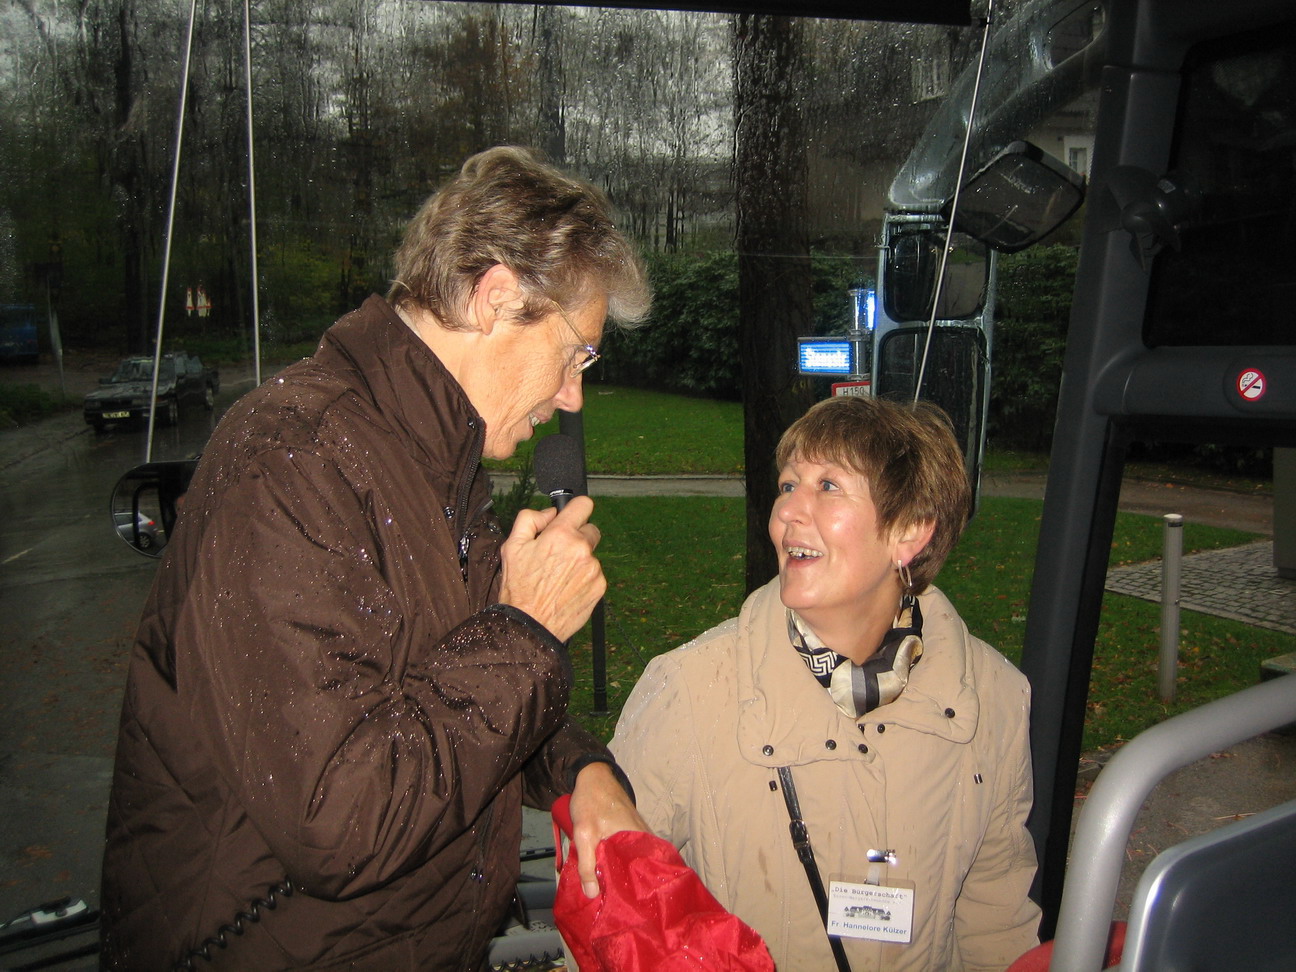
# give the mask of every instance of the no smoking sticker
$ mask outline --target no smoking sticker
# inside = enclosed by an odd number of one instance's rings
[[[1240,396],[1247,400],[1252,401],[1260,399],[1265,393],[1268,388],[1264,374],[1257,369],[1246,369],[1237,376],[1236,387]]]

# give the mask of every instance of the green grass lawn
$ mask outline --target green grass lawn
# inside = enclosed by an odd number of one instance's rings
[[[1157,673],[1160,621],[1160,604],[1108,592],[1104,597],[1095,652],[1084,743],[1086,749],[1105,747],[1126,739],[1168,717],[1257,682],[1261,660],[1290,649],[1290,635],[1190,611],[1181,615],[1180,673],[1174,705],[1164,706],[1157,695]],[[1042,503],[1036,500],[984,496],[981,509],[952,554],[937,582],[949,595],[974,634],[993,644],[1015,663],[1020,660]],[[1109,563],[1112,567],[1160,558],[1163,527],[1160,517],[1118,513]],[[1246,532],[1189,523],[1184,526],[1184,553],[1234,546],[1257,538]]]
[[[604,535],[599,550],[607,574],[606,623],[609,716],[592,716],[591,644],[588,627],[572,641],[578,680],[572,711],[604,738],[609,738],[618,712],[648,658],[672,648],[738,612],[743,590],[743,500],[727,498],[603,498],[597,501],[596,519]],[[1260,660],[1290,649],[1290,636],[1188,611],[1182,614],[1181,671],[1176,703],[1168,708],[1159,701],[1156,687],[1159,605],[1110,593],[1104,598],[1084,744],[1086,750],[1112,745],[1172,715],[1256,682]],[[1042,503],[1036,500],[987,497],[938,579],[974,632],[1016,662],[1020,657]],[[1111,564],[1141,562],[1160,556],[1162,523],[1158,517],[1118,514]],[[1254,538],[1250,533],[1187,524],[1184,539],[1185,553],[1234,545]]]
[[[639,470],[693,474],[741,474],[743,470],[743,420],[741,403],[694,398],[642,390],[592,385],[586,387],[586,404],[583,410],[588,467],[591,473],[618,474],[641,474]]]
[[[743,416],[741,403],[686,397],[667,393],[594,384],[585,385],[585,406],[582,412],[588,473],[595,474],[628,475],[672,474],[712,474],[735,475],[743,473]],[[487,462],[489,468],[515,470],[532,455],[537,440],[559,430],[556,419],[538,429],[536,437],[525,443],[509,461]]]
[[[10,428],[32,422],[79,407],[82,400],[46,390],[34,383],[10,383],[0,382],[0,429]]]

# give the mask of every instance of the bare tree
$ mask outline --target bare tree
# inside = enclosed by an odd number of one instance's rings
[[[725,163],[728,157],[732,119],[725,19],[713,16],[663,11],[600,10],[572,18],[567,24],[563,62],[569,99],[565,112],[567,158],[602,184],[627,218],[631,232],[650,247],[672,249],[681,244],[687,228],[729,206]]]
[[[561,26],[559,9],[549,4],[537,4],[535,8],[532,40],[535,47],[538,72],[537,111],[537,128],[539,145],[553,162],[564,165],[567,156],[564,76],[562,71],[560,48]]]
[[[157,296],[153,291],[158,261],[163,194],[169,181],[166,131],[175,127],[157,120],[175,117],[163,108],[174,104],[175,86],[158,82],[163,66],[174,66],[174,58],[161,53],[166,48],[148,43],[164,32],[173,40],[175,21],[143,20],[135,0],[104,0],[81,5],[79,25],[79,67],[76,96],[84,98],[98,146],[99,163],[114,207],[122,267],[122,305],[128,350],[138,352],[151,349]]]
[[[12,30],[4,64],[11,73],[5,79],[15,126],[6,128],[3,151],[14,180],[5,179],[22,261],[37,265],[56,247],[66,258],[63,292],[71,313],[64,315],[65,331],[124,320],[128,347],[141,350],[148,346],[151,269],[150,258],[156,250],[157,234],[150,231],[147,216],[157,205],[156,187],[167,184],[161,171],[169,154],[158,145],[165,136],[150,96],[149,84],[170,55],[155,56],[159,47],[147,48],[157,22],[140,20],[133,0],[85,0],[77,3],[23,4],[21,11],[9,8],[6,26]],[[29,32],[29,43],[18,40],[19,31]]]
[[[958,61],[952,34],[915,34],[911,28],[840,22],[738,20],[711,14],[390,0],[256,0],[252,7],[262,274],[279,285],[262,292],[278,317],[317,319],[344,309],[371,289],[383,289],[393,237],[420,200],[470,153],[499,142],[531,143],[604,185],[644,245],[664,250],[721,244],[735,222],[735,173],[742,188],[743,324],[779,362],[763,367],[744,358],[757,415],[795,391],[790,336],[809,332],[802,290],[806,239],[866,251],[864,210],[881,208],[862,180],[895,167],[905,147],[898,132],[922,123],[930,105],[914,98],[914,63]],[[67,239],[70,289],[77,288],[76,260],[92,274],[111,266],[118,279],[96,282],[101,303],[95,322],[129,320],[133,346],[147,342],[173,138],[182,19],[176,7],[129,0],[13,0],[0,27],[19,26],[23,36],[0,47],[6,141],[0,149],[15,188],[5,188],[24,264],[41,258],[50,234]],[[240,10],[225,4],[201,6],[180,189],[182,212],[173,280],[224,279],[223,309],[243,308],[247,240]],[[778,430],[785,422],[764,416],[755,427]],[[99,248],[93,259],[77,251],[87,239]],[[107,191],[91,191],[85,172]]]

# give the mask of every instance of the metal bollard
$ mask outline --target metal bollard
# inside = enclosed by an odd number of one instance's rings
[[[1179,514],[1164,514],[1160,647],[1158,673],[1158,687],[1161,700],[1167,704],[1174,701],[1176,688],[1180,626],[1180,598],[1183,526],[1183,516]]]

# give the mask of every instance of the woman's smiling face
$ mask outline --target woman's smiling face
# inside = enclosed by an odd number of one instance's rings
[[[830,632],[877,627],[880,619],[889,625],[897,608],[900,590],[895,561],[911,557],[894,536],[879,536],[876,510],[866,477],[834,463],[821,463],[795,457],[780,470],[778,492],[769,520],[769,535],[777,551],[783,603],[797,612],[822,637]]]

